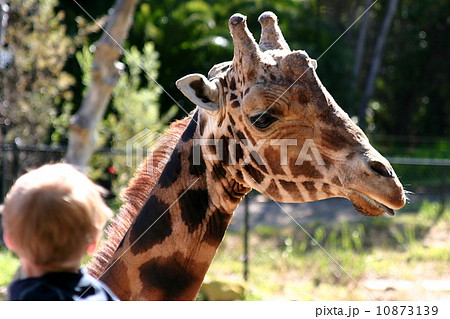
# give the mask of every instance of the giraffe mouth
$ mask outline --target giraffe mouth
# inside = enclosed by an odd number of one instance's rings
[[[364,194],[354,190],[349,194],[349,199],[352,203],[358,213],[362,215],[369,216],[379,216],[385,213],[393,217],[395,214],[394,210],[383,204]]]

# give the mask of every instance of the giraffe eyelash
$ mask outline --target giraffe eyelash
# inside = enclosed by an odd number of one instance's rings
[[[253,126],[254,126],[258,129],[265,129],[278,120],[279,119],[266,112],[263,113],[257,114],[253,116],[250,116],[249,119]]]

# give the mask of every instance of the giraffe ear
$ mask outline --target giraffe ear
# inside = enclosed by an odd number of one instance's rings
[[[200,74],[190,74],[178,80],[176,84],[179,90],[189,99],[195,104],[201,107],[211,111],[215,111],[219,109],[218,103],[219,95],[219,89],[215,82],[211,82],[204,76]]]

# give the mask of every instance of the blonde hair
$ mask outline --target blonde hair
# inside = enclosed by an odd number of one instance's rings
[[[35,264],[47,269],[51,269],[78,266],[89,245],[97,241],[108,218],[112,216],[112,212],[104,202],[101,196],[104,191],[101,187],[95,184],[88,178],[69,164],[49,164],[29,172],[18,179],[7,195],[4,203],[2,224],[19,257],[24,257]]]

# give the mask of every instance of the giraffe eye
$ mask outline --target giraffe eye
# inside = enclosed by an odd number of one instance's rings
[[[249,117],[250,121],[251,121],[252,125],[259,129],[264,129],[268,127],[273,123],[278,120],[277,118],[267,113],[262,113],[264,114],[260,114],[253,116]]]

